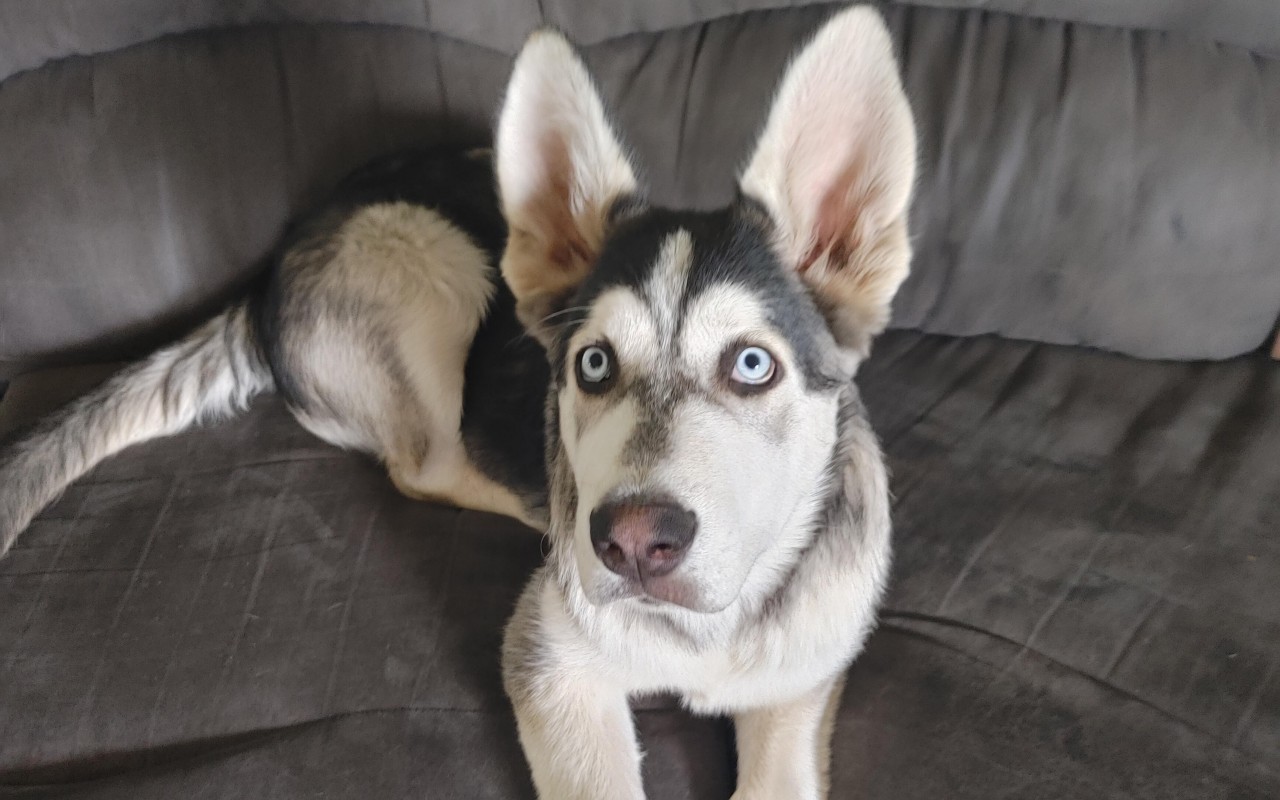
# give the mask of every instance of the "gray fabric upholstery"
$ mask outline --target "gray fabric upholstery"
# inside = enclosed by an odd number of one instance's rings
[[[1190,36],[1041,21],[1018,16],[898,5],[890,10],[921,132],[922,175],[914,217],[916,270],[897,302],[896,325],[949,334],[997,333],[1032,340],[1087,344],[1152,358],[1223,358],[1258,348],[1280,313],[1280,227],[1272,224],[1280,199],[1280,69],[1273,60]],[[0,84],[0,376],[49,362],[130,355],[191,324],[255,274],[286,219],[308,205],[339,175],[371,154],[420,142],[484,139],[510,63],[506,53],[405,27],[321,24],[208,31],[48,64]],[[828,6],[718,17],[701,25],[607,40],[585,50],[632,144],[645,162],[656,199],[673,205],[706,206],[726,202],[788,53],[830,12]],[[188,7],[137,2],[138,30],[262,18],[349,19],[351,4],[194,4]],[[13,43],[85,29],[120,3],[5,6],[4,34]],[[431,3],[428,13],[390,2],[368,6],[358,17],[469,34],[445,23],[456,17],[484,29],[493,4]],[[613,21],[641,27],[708,17],[737,5],[656,3]],[[590,28],[593,14],[568,3],[547,3],[547,13]],[[499,25],[522,31],[533,23],[516,3]]]
[[[979,9],[1055,20],[1138,30],[1158,31],[1188,35],[1192,39],[1204,39],[1245,48],[1270,56],[1280,55],[1280,5],[1264,0],[1097,0],[906,0],[914,4],[953,9]]]
[[[897,559],[882,626],[853,668],[839,718],[833,764],[834,798],[987,800],[991,797],[1263,800],[1280,794],[1280,552],[1273,537],[1280,524],[1280,368],[1258,355],[1218,364],[1143,363],[1079,349],[893,332],[882,341],[859,379],[894,472]],[[521,584],[540,558],[538,536],[513,523],[398,497],[374,465],[316,442],[267,399],[240,420],[135,448],[104,464],[46,512],[0,568],[0,798],[105,798],[531,798],[497,671],[499,633]],[[646,778],[653,800],[724,800],[732,788],[732,739],[724,722],[692,719],[661,699],[642,702],[638,718],[648,752]],[[39,373],[14,384],[33,397],[54,391]]]
[[[513,54],[529,29],[538,24],[556,25],[582,44],[593,44],[626,35],[657,32],[750,11],[819,4],[823,0],[702,0],[691,2],[600,3],[595,0],[339,0],[240,0],[234,3],[194,0],[181,3],[153,0],[104,3],[99,0],[43,0],[38,4],[0,4],[0,79],[71,55],[92,55],[146,42],[161,36],[219,27],[285,23],[361,23],[398,26],[432,32]],[[895,5],[987,10],[1070,22],[1182,33],[1272,55],[1280,54],[1280,7],[1268,0],[1216,0],[1211,14],[1200,0],[960,0],[891,0]]]
[[[951,334],[993,333],[1041,341],[1098,346],[1148,358],[1218,358],[1253,350],[1266,339],[1280,312],[1280,227],[1273,224],[1280,193],[1280,63],[1174,36],[1029,21],[1005,16],[971,16],[957,27],[934,15],[917,15],[908,40],[907,80],[923,132],[923,173],[912,223],[917,246],[912,275],[895,305],[895,325]]]
[[[486,50],[401,29],[296,28],[239,30],[165,40],[97,58],[69,60],[0,83],[0,140],[7,155],[0,165],[0,361],[73,348],[78,355],[118,357],[121,342],[155,343],[154,333],[173,335],[263,270],[262,259],[279,236],[287,218],[313,202],[344,173],[375,153],[447,139],[484,141],[493,107],[509,70],[508,59]]]

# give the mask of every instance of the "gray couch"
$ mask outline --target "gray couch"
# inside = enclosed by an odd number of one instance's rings
[[[996,798],[1278,798],[1280,784],[1280,366],[1266,357],[1280,308],[1280,6],[1265,0],[990,0],[887,3],[920,129],[922,170],[913,220],[917,257],[887,333],[858,379],[893,469],[897,560],[881,626],[848,677],[833,754],[833,798]],[[0,798],[532,798],[496,667],[500,628],[540,554],[538,537],[512,521],[405,500],[368,460],[327,447],[300,430],[273,399],[233,422],[137,447],[101,466],[43,514],[0,566]],[[659,201],[696,208],[724,202],[787,55],[831,8],[781,0],[671,0],[609,5],[582,0],[254,0],[216,2],[46,0],[0,4],[0,382],[0,429],[11,432],[207,314],[252,279],[283,224],[364,157],[414,143],[484,141],[515,47],[538,22],[555,23],[582,44]],[[636,705],[652,799],[729,797],[734,753],[727,722],[691,718],[660,697]]]

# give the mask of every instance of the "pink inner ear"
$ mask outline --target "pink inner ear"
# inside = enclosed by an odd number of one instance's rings
[[[550,239],[542,243],[546,250],[546,260],[565,273],[577,273],[589,259],[590,248],[573,215],[572,208],[573,167],[568,145],[564,138],[546,130],[539,138],[537,146],[543,157],[541,179],[530,200],[527,214],[537,220],[541,229],[550,233]]]
[[[812,219],[813,231],[810,248],[797,267],[802,274],[826,253],[830,269],[840,269],[847,263],[851,254],[862,244],[867,226],[875,223],[868,219],[875,189],[865,181],[866,169],[865,149],[857,148],[844,160],[846,165],[832,180],[823,182],[827,187],[822,193],[817,210]],[[816,188],[820,181],[811,180]]]

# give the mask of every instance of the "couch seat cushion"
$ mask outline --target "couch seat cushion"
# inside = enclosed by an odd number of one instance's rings
[[[1216,364],[1155,363],[1049,345],[891,333],[859,377],[893,470],[898,556],[883,623],[850,675],[833,748],[833,798],[1267,798],[1280,796],[1280,548],[1280,367],[1258,355]],[[235,421],[135,447],[91,473],[37,520],[0,567],[0,798],[532,798],[496,667],[501,627],[524,580],[540,559],[539,537],[511,521],[402,499],[369,460],[324,446],[295,425],[277,400],[267,399]],[[732,732],[724,721],[692,719],[663,701],[645,701],[638,710],[651,798],[726,798],[732,790]],[[14,384],[27,398],[56,394],[37,374]]]

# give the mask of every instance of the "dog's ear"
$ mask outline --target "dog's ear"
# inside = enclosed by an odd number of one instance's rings
[[[499,117],[495,145],[498,188],[510,234],[502,264],[503,277],[518,300],[517,314],[527,329],[546,344],[549,338],[547,319],[586,276],[601,250],[613,202],[636,191],[636,175],[607,121],[605,111],[590,75],[567,41],[557,33],[545,30],[534,32],[518,55]]]
[[[877,11],[860,6],[834,16],[791,63],[777,93],[755,151],[740,179],[741,193],[763,205],[773,225],[776,251],[786,264],[798,272],[827,317],[838,344],[865,356],[872,338],[887,326],[892,297],[908,273],[910,254],[906,217],[915,174],[916,148],[914,122],[899,77],[890,37]]]

